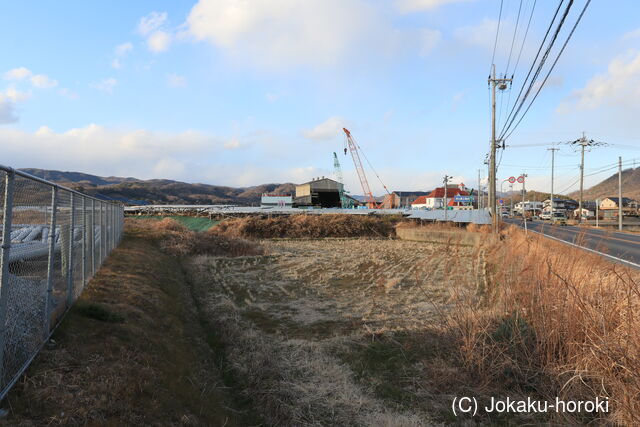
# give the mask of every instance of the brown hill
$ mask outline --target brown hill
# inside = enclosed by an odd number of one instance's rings
[[[103,198],[119,200],[129,204],[138,204],[142,202],[157,204],[231,204],[248,206],[259,204],[261,193],[268,192],[291,194],[295,193],[295,184],[290,183],[280,184],[273,183],[249,187],[242,187],[238,188],[197,183],[187,183],[178,181],[162,179],[141,180],[136,178],[104,177],[75,172],[52,171],[39,169],[22,169],[27,173],[65,185],[87,194]]]
[[[618,197],[618,174],[617,172],[599,183],[583,192],[584,199],[590,200],[601,199],[605,197]],[[622,195],[631,199],[640,200],[640,167],[636,168],[630,168],[622,171]],[[579,193],[577,190],[569,195],[575,198],[579,197]]]

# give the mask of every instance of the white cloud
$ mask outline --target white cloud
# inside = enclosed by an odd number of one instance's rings
[[[383,8],[363,0],[353,0],[346,2],[339,0],[274,0],[269,2],[242,0],[200,0],[191,10],[186,23],[187,33],[195,40],[208,42],[232,59],[271,69],[287,69],[293,66],[329,67],[345,61],[359,59],[367,55],[372,59],[392,55],[412,49],[425,53],[431,50],[439,38],[439,33],[432,30],[407,30],[394,28]]]
[[[114,78],[107,78],[95,83],[91,83],[91,88],[92,87],[106,93],[112,93],[114,89],[117,84],[117,80]]]
[[[164,177],[179,178],[188,173],[187,164],[189,156],[199,158],[215,149],[221,150],[221,143],[215,139],[194,131],[187,131],[175,134],[148,131],[143,129],[135,130],[118,130],[92,124],[87,126],[58,133],[47,127],[42,127],[34,133],[8,128],[0,128],[0,138],[3,142],[3,157],[13,165],[19,167],[39,166],[54,169],[89,171],[105,175],[135,176],[143,178]]]
[[[70,99],[77,99],[79,98],[78,94],[72,91],[67,88],[60,88],[58,92],[59,92],[59,94],[66,97]]]
[[[166,51],[171,43],[172,37],[168,32],[162,31],[155,31],[147,38],[147,43],[149,50],[155,53],[158,53]]]
[[[15,103],[27,100],[27,99],[31,98],[31,92],[22,92],[12,87],[8,87],[4,92],[0,92],[0,96],[8,99]]]
[[[237,138],[233,138],[224,143],[224,148],[228,150],[232,150],[240,148],[241,146],[240,140]]]
[[[438,30],[423,29],[419,31],[419,36],[420,44],[419,49],[420,55],[425,56],[429,54],[436,46],[440,42],[441,38],[441,34]]]
[[[184,162],[175,159],[170,157],[166,157],[159,160],[153,167],[153,172],[154,176],[163,177],[171,177],[182,176],[186,170],[186,166]]]
[[[12,80],[19,81],[28,79],[32,86],[39,88],[52,88],[57,86],[58,84],[57,80],[53,79],[46,75],[42,74],[35,74],[30,70],[24,67],[20,67],[7,71],[4,75],[5,80]]]
[[[341,117],[334,116],[327,119],[327,120],[311,129],[304,130],[300,133],[306,138],[316,140],[328,140],[340,135],[343,132],[342,128],[348,126],[347,122]]]
[[[34,87],[41,88],[52,88],[57,86],[58,84],[57,80],[51,78],[47,76],[42,74],[34,75],[30,78],[31,83]]]
[[[457,111],[461,103],[465,96],[465,92],[459,92],[455,94],[454,94],[452,98],[452,111]]]
[[[475,0],[396,0],[395,3],[397,8],[401,11],[407,13],[412,12],[423,11],[427,11],[434,10],[442,6],[449,4],[473,1]]]
[[[14,103],[11,99],[4,97],[0,94],[0,124],[5,124],[17,122],[18,118],[15,112],[15,107]]]
[[[23,80],[28,78],[32,76],[32,72],[28,69],[24,67],[19,67],[8,71],[4,74],[4,78],[8,80]]]
[[[123,56],[129,52],[133,50],[133,44],[130,42],[125,42],[115,47],[114,52],[115,55],[119,56]]]
[[[493,50],[498,23],[498,21],[484,17],[483,21],[478,24],[458,28],[454,31],[454,35],[457,40],[466,44],[478,46],[490,51]],[[500,31],[502,32],[507,31],[502,22]]]
[[[133,44],[130,42],[126,42],[118,45],[114,48],[114,52],[115,58],[111,62],[111,67],[115,69],[120,69],[123,67],[122,60],[123,57],[133,50]]]
[[[0,90],[0,124],[4,124],[17,122],[19,119],[16,112],[16,104],[31,98],[31,92],[22,92],[12,87],[8,87],[4,92]]]
[[[640,38],[640,28],[633,30],[624,34],[622,37],[623,40],[631,40],[635,39]]]
[[[144,36],[148,35],[162,27],[166,21],[168,16],[166,12],[158,12],[154,11],[143,17],[142,17],[137,27],[137,32]]]
[[[606,72],[598,75],[589,80],[584,88],[574,91],[571,96],[560,105],[559,112],[565,112],[575,107],[584,110],[595,109],[602,106],[637,108],[640,97],[640,52],[634,51],[616,58],[611,61]]]
[[[175,74],[168,74],[166,77],[167,80],[167,84],[171,87],[186,87],[187,83],[186,78],[183,76]]]

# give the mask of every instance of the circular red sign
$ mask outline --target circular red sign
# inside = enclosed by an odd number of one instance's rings
[[[512,176],[508,179],[508,182],[513,184],[514,183],[516,182],[516,178]]]
[[[524,183],[524,178],[523,176],[519,176],[517,179],[517,182],[520,183]]]

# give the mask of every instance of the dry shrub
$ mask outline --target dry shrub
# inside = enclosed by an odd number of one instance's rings
[[[236,237],[230,237],[209,231],[199,233],[192,231],[174,219],[165,218],[159,221],[147,220],[135,220],[135,226],[148,236],[156,239],[164,251],[170,254],[178,256],[199,255],[228,256],[251,256],[264,254],[263,248],[256,242]],[[133,228],[133,224],[129,224],[129,228]]]
[[[557,396],[566,400],[593,400],[597,396],[609,398],[611,413],[602,414],[565,414],[563,422],[582,424],[605,416],[608,422],[624,425],[640,425],[640,337],[637,333],[640,326],[640,274],[635,270],[609,262],[598,256],[539,236],[525,235],[523,231],[511,227],[502,233],[506,239],[485,249],[487,261],[482,263],[487,285],[482,303],[471,306],[467,303],[452,312],[451,321],[455,324],[462,342],[462,353],[469,369],[486,378],[487,382],[501,382],[505,388],[512,387],[524,392],[532,390],[552,400]]]
[[[466,228],[467,231],[472,232],[478,232],[480,233],[487,234],[491,233],[491,226],[487,225],[482,225],[471,223],[469,223]]]
[[[365,215],[347,215],[343,214],[311,215],[301,214],[272,217],[258,217],[254,216],[241,218],[236,218],[224,221],[213,228],[210,232],[220,235],[232,237],[271,238],[314,238],[337,237],[392,237],[394,233],[394,225],[400,221],[400,217],[381,217]]]

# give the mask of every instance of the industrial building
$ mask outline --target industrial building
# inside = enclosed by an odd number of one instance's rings
[[[277,194],[267,193],[263,193],[261,197],[261,208],[293,208],[293,199],[292,195]]]
[[[431,192],[413,191],[395,191],[390,194],[386,195],[380,207],[384,209],[411,209],[412,202],[413,202],[419,197],[428,195]]]
[[[295,206],[302,207],[341,208],[340,192],[343,191],[343,184],[329,178],[321,177],[296,186],[296,193],[294,203]]]

